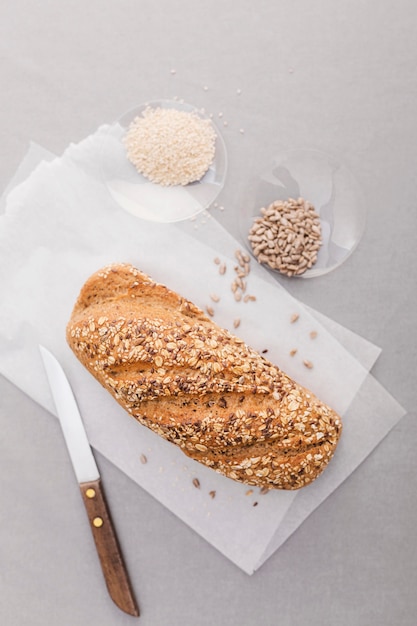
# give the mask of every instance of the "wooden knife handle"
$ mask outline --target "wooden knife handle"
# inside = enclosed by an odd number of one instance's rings
[[[139,617],[139,610],[135,600],[122,555],[106,502],[100,479],[95,481],[81,483],[80,488],[92,531],[105,580],[110,596],[120,609],[133,616]]]

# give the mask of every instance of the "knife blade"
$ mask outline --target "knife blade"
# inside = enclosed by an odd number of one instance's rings
[[[69,382],[62,367],[54,355],[44,347],[40,345],[40,351],[51,391],[70,457],[80,488],[107,587],[111,598],[120,609],[133,616],[139,617],[139,611],[129,579],[105,497],[98,468],[90,446],[77,403]]]

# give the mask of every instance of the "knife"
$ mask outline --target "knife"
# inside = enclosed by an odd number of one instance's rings
[[[98,468],[93,455],[76,401],[69,382],[63,369],[54,355],[43,346],[39,346],[45,369],[71,461],[78,481],[90,524],[105,580],[111,598],[120,609],[133,616],[139,617],[139,610],[133,593],[114,528],[106,502]]]

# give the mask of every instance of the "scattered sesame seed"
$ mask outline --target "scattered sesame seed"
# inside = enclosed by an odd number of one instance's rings
[[[302,361],[304,362],[303,363],[306,368],[311,369],[313,368],[313,363],[310,361],[306,359]]]
[[[315,339],[316,338],[318,333],[316,332],[318,331],[311,331],[310,333],[310,337],[311,339]]]
[[[200,480],[199,482],[198,478],[194,478],[192,482],[194,486],[195,487],[199,489],[200,489]]]
[[[253,489],[250,489],[246,491],[245,495],[248,496],[252,495],[253,493]]]
[[[240,318],[236,318],[233,322],[233,325],[235,329],[239,327],[241,322]]]
[[[292,314],[290,319],[290,323],[296,323],[294,322],[298,321],[299,317],[300,317],[298,313],[293,313],[295,314]]]
[[[209,492],[209,496],[213,499],[214,499],[216,495],[216,491],[214,490],[213,490]]]
[[[298,349],[295,348],[291,349],[289,353],[292,357],[296,355],[297,351],[297,350]]]
[[[211,293],[210,296],[211,300],[214,302],[218,303],[220,301],[220,297],[216,294],[215,293]]]
[[[146,464],[147,462],[147,457],[143,454],[141,454],[140,459],[140,460],[142,464]]]
[[[270,492],[270,488],[266,486],[262,486],[264,487],[261,487],[260,492],[259,490],[260,495],[265,495],[269,493]]]

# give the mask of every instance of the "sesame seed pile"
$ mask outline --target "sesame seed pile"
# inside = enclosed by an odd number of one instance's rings
[[[184,186],[200,180],[208,170],[214,158],[216,134],[210,120],[201,118],[196,113],[172,109],[147,107],[142,114],[134,119],[128,129],[123,141],[127,151],[127,157],[140,173],[152,182],[164,186],[180,185]]]

